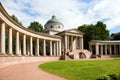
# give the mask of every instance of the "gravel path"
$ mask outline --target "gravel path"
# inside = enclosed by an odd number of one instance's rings
[[[15,65],[10,66],[3,68],[0,69],[0,80],[66,80],[66,79],[59,77],[43,71],[44,70],[39,69],[38,66],[39,64],[46,63],[44,62],[33,62],[31,63],[23,63]]]

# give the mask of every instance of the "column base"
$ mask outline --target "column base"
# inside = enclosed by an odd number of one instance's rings
[[[29,54],[28,56],[35,56],[33,54]]]
[[[8,53],[8,56],[15,56],[11,53]]]
[[[37,56],[41,56],[39,55],[34,55]]]
[[[42,56],[46,56],[48,55],[44,55]]]
[[[5,53],[0,53],[0,56],[7,56],[7,54]]]
[[[22,56],[19,54],[15,54],[15,56]]]
[[[23,54],[23,56],[27,56],[29,55]]]
[[[52,56],[54,55],[49,55]]]

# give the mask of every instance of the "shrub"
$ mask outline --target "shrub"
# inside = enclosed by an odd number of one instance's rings
[[[108,75],[105,75],[100,77],[96,80],[110,80],[110,77]]]
[[[118,78],[117,74],[111,73],[107,76],[109,76],[111,80],[119,80],[116,78]]]
[[[110,74],[99,77],[97,80],[120,80],[120,74],[110,73]]]

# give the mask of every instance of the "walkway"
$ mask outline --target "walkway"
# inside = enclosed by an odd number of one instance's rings
[[[62,78],[59,77],[46,72],[45,72],[38,68],[38,65],[43,63],[45,62],[33,62],[31,63],[25,63],[14,65],[8,67],[2,68],[0,70],[0,80],[64,80],[66,79]]]

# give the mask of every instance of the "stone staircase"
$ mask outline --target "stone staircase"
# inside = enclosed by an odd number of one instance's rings
[[[66,60],[79,59],[90,59],[92,54],[90,51],[83,49],[85,50],[75,50],[71,51],[66,54],[65,54],[63,59]]]

